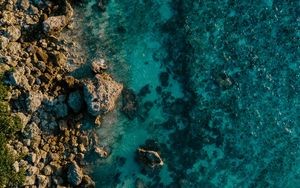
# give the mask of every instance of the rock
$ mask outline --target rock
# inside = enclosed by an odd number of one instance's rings
[[[67,61],[67,58],[63,53],[56,51],[52,53],[51,54],[51,59],[53,63],[57,66],[62,66],[60,67],[64,66]]]
[[[129,89],[124,89],[122,92],[123,99],[122,104],[122,111],[128,118],[132,120],[133,119],[137,116],[138,108],[138,102],[137,97],[134,92],[133,90]]]
[[[9,40],[14,42],[18,40],[21,36],[21,31],[19,27],[12,26],[8,26],[10,27],[7,27],[5,34],[5,35]]]
[[[81,95],[79,91],[74,91],[76,92],[71,92],[69,95],[68,100],[68,104],[72,110],[76,113],[80,112],[80,111],[82,107],[82,99]]]
[[[26,11],[30,6],[30,4],[29,0],[21,0],[19,5],[22,9]]]
[[[36,180],[36,175],[31,175],[33,176],[27,176],[25,177],[25,181],[23,185],[26,186],[34,185]]]
[[[7,53],[11,55],[9,56],[15,56],[19,57],[21,54],[21,50],[22,52],[21,48],[21,44],[17,42],[9,42],[9,43],[6,48],[7,49]]]
[[[83,144],[84,146],[88,146],[89,142],[89,140],[88,136],[84,135],[83,135],[79,137],[79,143]]]
[[[30,112],[34,112],[41,106],[43,98],[44,98],[43,94],[40,91],[36,92],[32,91],[28,93],[30,94],[29,95],[26,102],[28,111]]]
[[[15,172],[19,172],[20,168],[19,170],[19,162],[17,161],[15,161],[13,165]]]
[[[68,24],[68,20],[66,16],[53,16],[51,17],[50,17],[43,22],[43,31],[48,35],[55,35],[61,32],[64,27]]]
[[[84,153],[85,151],[86,153],[86,149],[84,145],[83,144],[79,144],[78,147],[79,151]]]
[[[96,74],[94,80],[88,80],[84,81],[84,99],[88,107],[88,110],[91,115],[96,116],[106,113],[113,110],[115,106],[115,103],[121,92],[123,88],[123,85],[116,82],[108,75],[106,74]]]
[[[31,140],[31,147],[36,148],[37,148],[40,143],[41,139],[41,131],[37,125],[33,122],[33,123],[27,125],[24,130],[23,134],[25,138],[27,138]]]
[[[101,73],[102,71],[107,69],[108,67],[106,64],[104,59],[101,59],[97,61],[93,61],[91,65],[92,65],[92,71],[97,74],[97,73]]]
[[[38,168],[34,166],[30,166],[27,170],[27,173],[29,176],[36,175],[39,173],[39,169]]]
[[[0,49],[5,49],[7,46],[9,42],[9,39],[3,36],[0,36]]]
[[[49,176],[53,173],[53,171],[51,167],[51,166],[48,165],[44,167],[42,171],[44,175]]]
[[[84,175],[82,179],[82,184],[81,182],[80,187],[85,188],[92,188],[96,186],[95,183],[89,176],[85,175]]]
[[[15,116],[19,118],[21,122],[22,126],[22,128],[23,130],[28,123],[30,119],[30,117],[26,116],[24,113],[20,112],[13,114]]]
[[[32,163],[33,165],[35,163],[37,158],[36,154],[32,152],[32,153],[29,154],[28,158],[28,162]]]
[[[75,186],[79,185],[82,181],[83,175],[83,173],[81,169],[74,160],[69,166],[67,175],[68,179],[68,181],[71,185]]]
[[[96,147],[94,147],[94,151],[99,157],[104,158],[106,158],[108,155],[108,153],[104,150],[102,148],[94,146]]]
[[[140,161],[147,166],[151,167],[152,168],[156,167],[163,166],[163,161],[160,156],[156,151],[141,149],[143,148],[139,148],[137,151],[139,161]]]
[[[102,122],[102,117],[101,116],[97,116],[95,119],[94,123],[96,126],[100,126]]]
[[[49,177],[48,177],[44,175],[37,175],[37,182],[38,188],[45,188],[49,186],[50,180],[49,182]]]
[[[25,69],[23,67],[20,67],[16,68],[11,74],[10,72],[9,80],[10,78],[10,83],[15,86],[18,86],[27,90],[30,90],[31,86],[29,84],[28,80],[25,75]]]
[[[39,60],[45,62],[47,62],[48,58],[48,54],[41,48],[36,48],[36,55],[38,59]]]

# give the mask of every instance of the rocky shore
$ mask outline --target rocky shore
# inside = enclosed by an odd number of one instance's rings
[[[3,82],[10,87],[8,99],[14,116],[19,117],[22,123],[22,131],[7,146],[15,156],[24,156],[13,164],[16,172],[25,170],[25,180],[22,186],[29,187],[94,187],[95,184],[84,167],[87,163],[84,157],[92,153],[100,158],[106,158],[108,153],[98,145],[98,139],[93,127],[83,127],[83,118],[89,116],[94,120],[96,125],[100,125],[102,116],[115,108],[115,103],[122,91],[123,86],[112,79],[112,77],[104,71],[108,68],[103,59],[98,60],[93,62],[90,68],[94,73],[93,77],[78,80],[70,75],[69,65],[76,61],[76,54],[72,54],[75,43],[60,36],[61,32],[72,29],[72,19],[74,12],[69,1],[20,0],[0,0],[0,70],[3,75]]]

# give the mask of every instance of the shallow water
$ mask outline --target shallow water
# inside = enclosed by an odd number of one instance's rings
[[[150,187],[297,187],[300,181],[299,120],[300,101],[299,96],[300,77],[299,26],[300,5],[299,1],[282,2],[269,0],[248,2],[218,1],[157,0],[149,1],[110,0],[104,13],[95,7],[95,1],[91,1],[81,8],[84,22],[86,44],[91,59],[101,57],[107,59],[110,65],[110,71],[116,79],[138,94],[144,86],[149,86],[150,93],[139,95],[139,114],[134,120],[130,120],[120,112],[121,106],[105,118],[102,126],[99,130],[100,142],[104,147],[112,148],[110,158],[96,162],[93,168],[93,175],[98,187],[135,187],[136,180],[140,179]],[[146,171],[134,161],[136,149],[149,139],[155,140],[165,162],[164,168],[152,172]]]

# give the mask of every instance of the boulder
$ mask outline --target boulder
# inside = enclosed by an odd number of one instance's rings
[[[109,75],[105,74],[97,74],[93,80],[90,79],[83,82],[84,86],[84,99],[87,105],[89,113],[94,116],[96,116],[101,115],[113,110],[115,106],[116,101],[119,96],[120,95],[123,88],[123,85],[118,83],[112,79]]]
[[[93,61],[91,65],[92,67],[92,71],[97,74],[97,73],[101,73],[102,71],[107,69],[108,68],[107,64],[106,64],[104,59],[99,59],[101,60]]]
[[[51,59],[56,66],[64,66],[67,61],[67,58],[63,53],[56,51],[52,53],[51,54]]]
[[[40,91],[36,92],[32,91],[28,93],[30,94],[29,95],[26,102],[28,111],[30,112],[34,112],[41,106],[43,98],[44,98],[43,94]]]
[[[152,168],[163,166],[163,161],[157,151],[147,150],[142,148],[138,148],[137,153],[138,160],[142,162],[145,165]]]
[[[134,92],[133,90],[129,89],[124,89],[122,92],[122,111],[129,119],[133,119],[137,116],[138,108],[138,102],[137,97]]]
[[[64,27],[68,24],[68,20],[66,16],[54,16],[50,17],[43,22],[43,30],[45,34],[50,35],[55,35],[61,32]]]
[[[73,91],[75,92],[71,92],[69,95],[68,100],[68,104],[71,109],[76,113],[80,112],[80,111],[82,107],[82,101],[83,103],[81,95],[79,91]]]
[[[104,158],[106,158],[108,155],[108,153],[104,150],[102,148],[94,146],[96,147],[94,147],[94,151],[99,157]]]
[[[77,186],[82,182],[83,174],[82,170],[77,164],[74,160],[69,166],[67,175],[68,179],[68,182],[73,186]]]

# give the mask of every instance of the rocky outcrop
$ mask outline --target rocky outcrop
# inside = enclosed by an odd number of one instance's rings
[[[38,92],[31,91],[28,96],[27,101],[27,108],[29,112],[34,112],[41,106],[43,98],[44,98],[43,94],[40,91]]]
[[[120,84],[115,81],[107,74],[97,74],[93,80],[90,79],[83,82],[84,88],[84,99],[87,105],[89,113],[94,116],[96,116],[104,114],[114,109],[116,101],[119,96],[120,95],[123,88],[122,84]]]
[[[64,16],[56,16],[50,17],[43,22],[43,30],[46,34],[51,35],[55,35],[61,32],[64,27],[68,24],[68,20],[67,20],[66,16],[62,15]]]
[[[146,150],[142,148],[138,148],[137,150],[138,160],[142,162],[145,165],[152,168],[163,166],[164,162],[163,161],[158,153],[158,152],[150,150]]]
[[[69,166],[68,171],[68,175],[67,173],[69,183],[74,186],[78,186],[82,181],[83,176],[82,169],[78,166],[76,162],[72,162]]]

